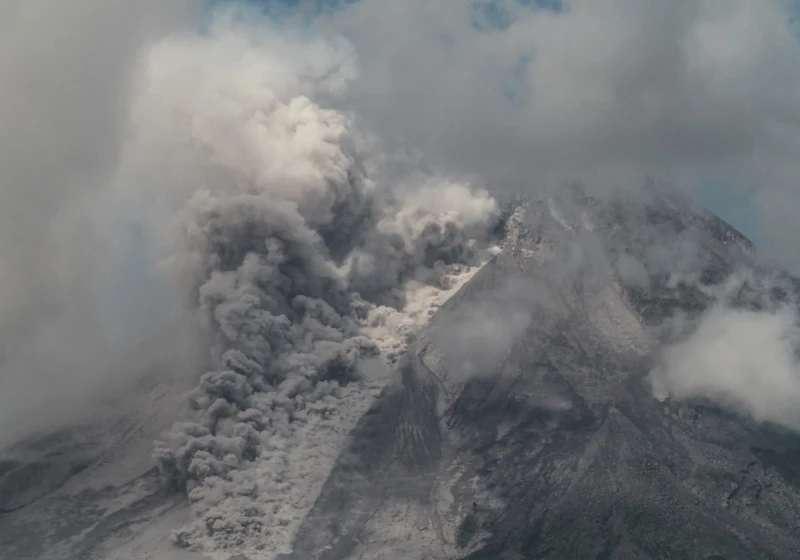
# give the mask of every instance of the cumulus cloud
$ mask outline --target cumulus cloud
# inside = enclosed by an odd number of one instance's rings
[[[168,487],[188,490],[197,521],[176,534],[176,542],[194,549],[240,547],[247,543],[276,550],[286,546],[293,527],[335,458],[344,435],[370,403],[381,380],[364,368],[364,361],[382,352],[389,361],[402,351],[406,339],[463,276],[492,255],[491,231],[499,219],[498,205],[482,186],[440,175],[414,174],[397,186],[382,175],[380,158],[346,113],[320,105],[311,98],[335,91],[352,76],[351,61],[330,44],[324,63],[316,54],[317,44],[304,45],[283,36],[268,23],[220,17],[205,34],[185,34],[157,43],[142,56],[130,116],[131,137],[123,161],[131,174],[151,178],[138,186],[174,210],[168,227],[155,229],[171,252],[170,270],[215,337],[212,359],[216,368],[203,375],[190,400],[197,417],[175,425],[166,440],[157,444],[154,455]]]
[[[659,397],[691,398],[705,397],[748,415],[758,421],[768,421],[794,429],[800,429],[800,361],[798,357],[799,331],[796,310],[784,307],[776,311],[756,311],[720,307],[713,309],[704,316],[689,337],[669,347],[662,354],[659,365],[651,374],[655,393]]]

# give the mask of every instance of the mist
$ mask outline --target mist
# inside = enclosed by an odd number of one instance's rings
[[[797,311],[785,308],[777,312],[758,312],[720,308],[715,308],[705,316],[689,338],[665,349],[659,366],[652,375],[656,395],[662,398],[670,396],[680,399],[704,397],[761,422],[771,422],[796,430],[800,429],[798,406],[800,402],[800,362],[797,355],[798,342]]]
[[[123,324],[127,315],[149,308],[144,292],[122,304],[113,300],[114,293],[137,291],[136,282],[114,276],[120,261],[115,250],[126,242],[122,214],[107,194],[124,140],[125,108],[129,94],[129,73],[142,45],[192,20],[191,2],[173,2],[167,7],[158,2],[131,3],[84,0],[68,5],[57,2],[25,2],[13,0],[3,4],[0,32],[0,225],[0,423],[3,432],[25,433],[26,428],[46,428],[76,414],[82,400],[106,383],[130,376],[112,358],[134,337],[144,335],[119,328],[111,338],[106,322],[112,314],[114,324]],[[139,324],[151,322],[145,312]]]

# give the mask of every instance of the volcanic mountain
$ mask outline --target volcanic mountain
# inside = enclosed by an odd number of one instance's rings
[[[560,206],[553,200],[519,206],[509,219],[509,237],[503,251],[440,309],[409,349],[390,384],[360,422],[295,541],[294,552],[286,558],[332,560],[349,558],[480,559],[736,559],[800,557],[800,437],[778,426],[754,422],[700,398],[681,401],[654,397],[652,376],[661,345],[669,342],[671,317],[697,318],[719,301],[709,288],[747,270],[728,304],[749,309],[763,309],[789,298],[797,282],[785,277],[782,286],[763,294],[754,278],[772,273],[756,266],[750,242],[718,217],[671,194],[641,205],[637,202],[600,203],[583,196],[581,204]],[[689,259],[681,248],[688,242],[695,248]],[[625,261],[639,263],[634,275]]]
[[[291,552],[277,557],[300,560],[389,559],[746,559],[800,558],[800,437],[786,427],[754,420],[746,413],[700,396],[678,399],[658,384],[661,349],[685,337],[707,312],[718,305],[767,313],[793,303],[798,281],[758,263],[750,242],[719,218],[674,194],[614,201],[578,195],[517,200],[505,216],[506,239],[501,252],[491,259],[416,332],[382,391],[356,424],[294,537]],[[184,494],[163,490],[145,444],[186,411],[172,409],[182,382],[155,374],[126,394],[127,408],[114,406],[118,421],[76,427],[13,445],[0,456],[0,559],[95,558],[200,558],[202,554],[174,548],[165,535],[186,518]],[[250,545],[244,537],[237,552],[250,560],[274,558],[281,552]],[[233,552],[220,551],[213,556],[228,559]]]

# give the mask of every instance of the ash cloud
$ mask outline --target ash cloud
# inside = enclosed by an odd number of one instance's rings
[[[233,548],[248,544],[278,550],[288,545],[288,535],[338,452],[342,438],[371,401],[381,381],[363,364],[383,351],[389,361],[404,347],[405,339],[457,283],[459,277],[485,262],[493,250],[489,233],[499,219],[498,205],[484,188],[443,176],[413,175],[400,186],[387,182],[351,117],[313,102],[309,95],[350,79],[349,61],[336,55],[327,58],[330,68],[322,69],[317,58],[309,68],[303,46],[283,37],[267,26],[240,27],[241,23],[224,18],[217,21],[208,35],[183,36],[157,44],[143,58],[131,120],[134,138],[126,161],[170,182],[153,181],[152,191],[176,211],[166,242],[174,253],[169,267],[214,336],[213,369],[202,376],[190,399],[196,418],[177,424],[153,453],[168,487],[188,491],[197,521],[175,534],[176,543],[194,549]],[[309,456],[319,472],[307,472]]]

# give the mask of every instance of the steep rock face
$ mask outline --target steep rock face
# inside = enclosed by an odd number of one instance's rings
[[[601,203],[584,197],[565,205],[552,200],[525,203],[509,218],[509,237],[504,250],[438,311],[402,362],[395,379],[361,422],[298,534],[291,558],[439,559],[628,558],[800,558],[800,437],[777,427],[757,423],[702,401],[656,400],[648,378],[662,345],[675,335],[667,327],[677,311],[693,318],[713,304],[715,286],[742,270],[749,279],[774,273],[755,266],[749,241],[718,218],[675,197],[660,197],[647,203]],[[730,298],[735,304],[758,309],[785,300],[795,281],[778,274],[783,280],[766,293],[743,280]]]

